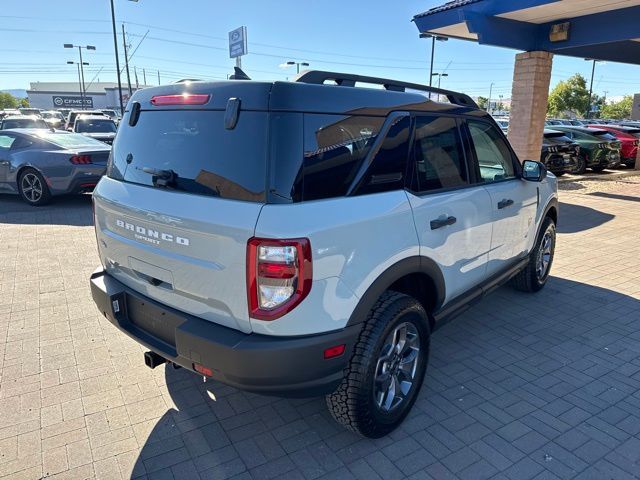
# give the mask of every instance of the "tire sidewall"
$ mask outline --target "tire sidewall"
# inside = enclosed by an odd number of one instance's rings
[[[395,428],[408,414],[416,400],[424,379],[428,363],[430,343],[430,332],[427,314],[419,304],[411,302],[410,299],[401,299],[407,304],[400,312],[390,319],[378,336],[372,353],[371,360],[366,372],[366,379],[367,389],[366,398],[368,403],[367,410],[371,412],[372,419],[380,430],[387,432]],[[412,323],[416,328],[420,337],[420,356],[413,385],[403,403],[390,412],[384,412],[376,405],[374,393],[377,362],[382,349],[389,334],[400,324],[407,322]]]

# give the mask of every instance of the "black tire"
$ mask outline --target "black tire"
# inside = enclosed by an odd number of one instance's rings
[[[404,419],[414,404],[423,381],[428,361],[430,337],[429,318],[421,304],[411,296],[395,292],[389,291],[383,294],[371,310],[365,323],[342,382],[334,392],[325,398],[329,410],[336,421],[347,428],[363,436],[371,438],[379,438],[393,431]],[[390,336],[394,339],[402,336],[396,332],[406,325],[405,338],[413,340],[404,342],[410,352],[404,357],[402,353],[395,355],[394,342],[388,343]],[[404,380],[400,383],[407,389],[406,394],[400,384],[393,382],[393,378],[409,378],[404,368],[407,368],[413,372],[412,382],[408,388]],[[399,395],[389,393],[391,384],[400,386]],[[392,398],[390,407],[387,411],[384,405],[378,405],[386,399]],[[381,379],[385,376],[390,380],[384,388],[382,382],[376,382],[376,378]],[[408,359],[413,357],[415,352],[415,360],[409,365]],[[410,345],[419,345],[418,353]],[[399,403],[393,407],[397,397]],[[381,397],[376,398],[376,393],[380,393]]]
[[[556,237],[556,229],[554,221],[550,217],[546,217],[543,222],[541,230],[535,246],[529,256],[529,262],[526,267],[515,276],[513,278],[511,282],[516,289],[526,292],[536,292],[542,289],[546,283],[552,266],[555,249]],[[538,269],[541,255],[545,255],[546,246],[545,241],[548,232],[550,235],[549,256],[548,261],[544,270],[541,275]]]
[[[600,172],[604,171],[606,167],[602,166],[592,166],[591,169],[594,172],[600,173]]]
[[[560,177],[564,175],[567,172],[563,171],[559,171],[561,172],[552,172],[556,177]]]
[[[32,168],[26,168],[20,172],[18,180],[18,188],[20,196],[27,204],[34,206],[43,206],[50,202],[51,198],[51,194],[47,184],[41,173]]]
[[[576,174],[584,174],[586,171],[587,166],[585,157],[578,156],[577,160],[577,164],[575,169],[573,169],[571,173]]]

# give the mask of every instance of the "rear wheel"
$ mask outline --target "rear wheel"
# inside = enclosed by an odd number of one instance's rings
[[[385,292],[370,312],[342,382],[335,392],[326,397],[328,408],[338,423],[361,435],[372,438],[382,437],[396,428],[406,417],[414,403],[423,381],[428,361],[430,332],[428,316],[421,304],[412,297],[394,292]]]
[[[51,195],[47,184],[42,175],[36,170],[31,168],[27,168],[21,172],[18,181],[19,193],[23,200],[33,206],[41,206],[46,204],[51,200]]]
[[[515,276],[512,280],[512,284],[516,289],[527,292],[536,292],[542,289],[546,283],[550,272],[554,256],[556,239],[556,228],[555,224],[551,218],[546,217],[543,223],[540,235],[534,248],[529,256],[529,262],[526,267]]]
[[[586,170],[586,162],[585,158],[578,156],[576,162],[576,166],[572,171],[571,173],[578,174],[584,174]]]

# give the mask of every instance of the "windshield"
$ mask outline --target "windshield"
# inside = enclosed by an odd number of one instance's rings
[[[22,118],[24,119],[5,119],[2,123],[2,129],[25,128],[50,128],[42,119]]]
[[[126,113],[115,141],[107,173],[110,177],[152,187],[158,187],[166,184],[166,188],[194,194],[257,202],[265,200],[268,113],[243,111],[234,129],[225,129],[224,111],[163,110],[157,111],[142,111],[137,123],[133,127],[128,124],[129,112]]]
[[[99,141],[83,135],[71,133],[51,133],[44,135],[40,135],[41,138],[60,147],[67,149],[72,149],[80,147],[98,147],[103,150],[107,145]]]
[[[57,112],[44,112],[41,114],[44,119],[56,119],[63,120],[63,117],[61,113]]]
[[[76,131],[82,133],[116,133],[116,125],[112,120],[104,118],[106,119],[79,119],[76,123]]]

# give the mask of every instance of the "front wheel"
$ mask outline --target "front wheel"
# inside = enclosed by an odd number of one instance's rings
[[[579,156],[576,160],[576,166],[573,168],[571,173],[576,174],[584,174],[586,170],[586,161],[584,157]]]
[[[27,168],[21,172],[18,181],[19,194],[24,201],[29,204],[35,206],[41,206],[47,204],[51,198],[51,194],[44,178],[38,171],[32,168]]]
[[[335,392],[326,397],[328,407],[335,420],[347,428],[365,437],[378,438],[390,433],[402,422],[414,404],[423,381],[428,361],[430,332],[428,316],[421,304],[411,296],[389,291],[382,295],[369,314],[342,382]]]
[[[556,228],[555,224],[551,218],[546,217],[543,222],[540,235],[533,250],[530,252],[528,265],[512,279],[512,284],[516,289],[527,292],[536,292],[542,289],[546,283],[550,272],[554,256],[556,240]]]

